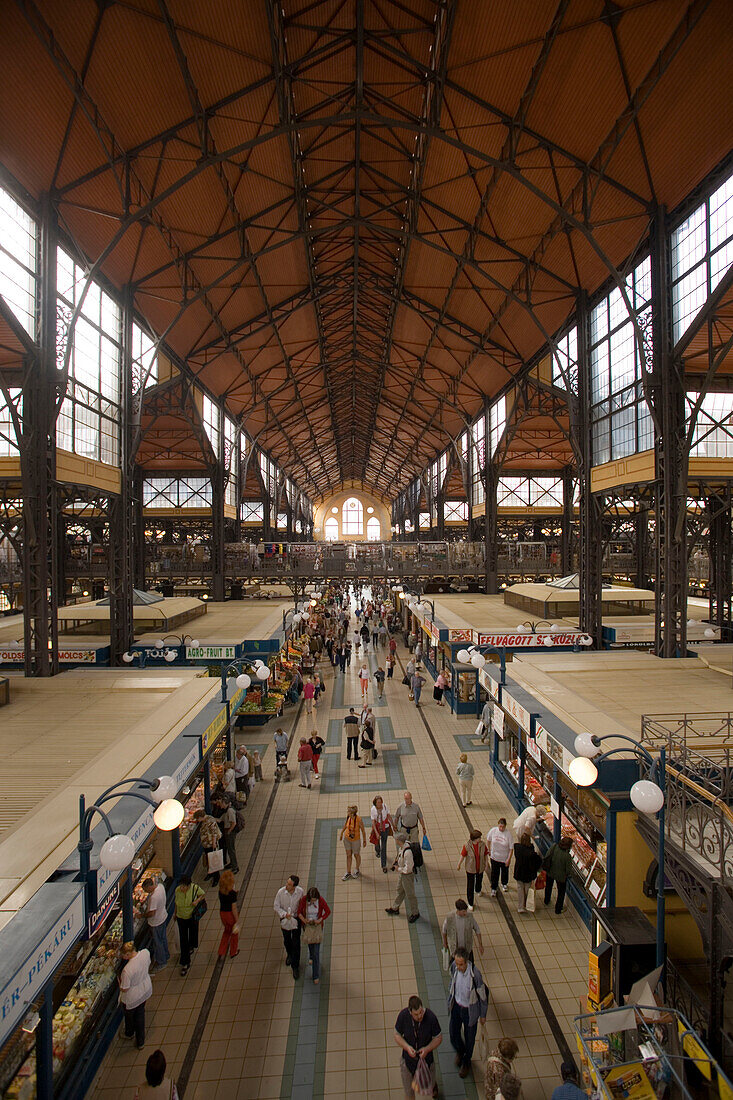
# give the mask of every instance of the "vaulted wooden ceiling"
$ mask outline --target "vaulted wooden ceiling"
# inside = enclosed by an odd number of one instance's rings
[[[729,0],[249,0],[6,0],[0,38],[0,160],[35,197],[50,191],[63,229],[117,287],[132,283],[136,308],[212,393],[222,396],[250,433],[305,490],[317,495],[353,477],[393,497],[527,362],[572,313],[579,288],[597,289],[645,237],[656,204],[672,209],[731,149]]]

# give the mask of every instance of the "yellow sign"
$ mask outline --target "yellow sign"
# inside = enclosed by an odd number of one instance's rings
[[[727,1079],[722,1077],[720,1070],[718,1070],[717,1081],[720,1100],[733,1100],[733,1089]]]
[[[712,1069],[710,1057],[703,1048],[694,1033],[686,1029],[682,1023],[678,1020],[678,1029],[682,1042],[683,1049],[688,1056],[694,1060],[696,1067],[708,1081],[712,1081]]]
[[[604,1083],[616,1100],[656,1100],[656,1093],[641,1062],[612,1068],[605,1078]]]
[[[227,722],[227,716],[226,709],[223,709],[204,731],[201,737],[201,752],[202,758],[205,757],[217,739],[219,735],[226,726]]]

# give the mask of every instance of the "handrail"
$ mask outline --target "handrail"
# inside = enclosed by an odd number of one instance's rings
[[[692,780],[670,764],[666,764],[666,776],[675,775],[683,785],[688,787],[707,801],[712,808],[721,808],[723,816],[727,817],[733,827],[733,811],[729,805],[723,800],[719,796],[711,797],[710,793],[704,787]]]

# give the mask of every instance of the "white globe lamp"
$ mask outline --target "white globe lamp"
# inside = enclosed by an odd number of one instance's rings
[[[164,647],[164,639],[160,638],[158,638],[155,643],[155,648],[158,649],[163,649]]]
[[[543,639],[543,643],[545,647],[552,648],[554,644],[553,638],[548,635]]]
[[[246,690],[250,687],[251,683],[251,679],[249,675],[245,673],[241,673],[236,679],[236,685],[238,689]]]
[[[198,648],[200,644],[199,640],[197,639],[190,639],[188,645],[193,648]]]
[[[715,632],[716,631],[711,628],[706,628],[704,631],[704,636],[707,638],[711,638],[715,637]]]
[[[160,803],[153,815],[155,824],[159,830],[169,832],[177,828],[183,820],[184,816],[184,807],[177,799],[169,798]]]
[[[580,756],[573,759],[569,765],[568,774],[572,781],[579,787],[584,787],[591,786],[596,780],[598,776],[598,772],[596,767],[591,760],[586,757]]]
[[[460,649],[457,654],[457,659],[459,663],[466,664],[470,662],[470,655],[466,649]]]
[[[132,663],[133,659],[133,654],[128,651],[122,654],[122,660],[127,664]]]
[[[177,793],[177,788],[174,779],[168,775],[158,777],[156,790],[151,791],[152,798],[159,804],[168,799],[174,798]]]
[[[600,749],[593,741],[591,733],[582,733],[575,738],[574,745],[576,756],[590,758],[594,757],[599,753]]]
[[[122,870],[130,865],[135,855],[135,845],[129,836],[117,834],[110,837],[103,844],[100,851],[100,862],[103,867],[113,871]]]
[[[260,666],[255,670],[255,674],[258,680],[263,681],[263,682],[269,679],[271,674],[271,669],[267,666]]]
[[[471,655],[470,660],[471,665],[478,669],[482,669],[486,663],[486,658],[480,652],[476,652]]]
[[[639,780],[631,786],[630,797],[633,805],[640,813],[654,814],[660,811],[664,804],[664,794],[661,788],[654,782],[647,780]]]
[[[166,662],[171,663],[175,661],[177,656],[175,650],[170,649],[165,652],[164,658]]]

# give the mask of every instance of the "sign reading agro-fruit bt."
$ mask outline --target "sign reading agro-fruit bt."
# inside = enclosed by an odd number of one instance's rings
[[[234,660],[236,657],[236,646],[228,645],[217,645],[205,646],[186,646],[186,658],[189,660]]]

